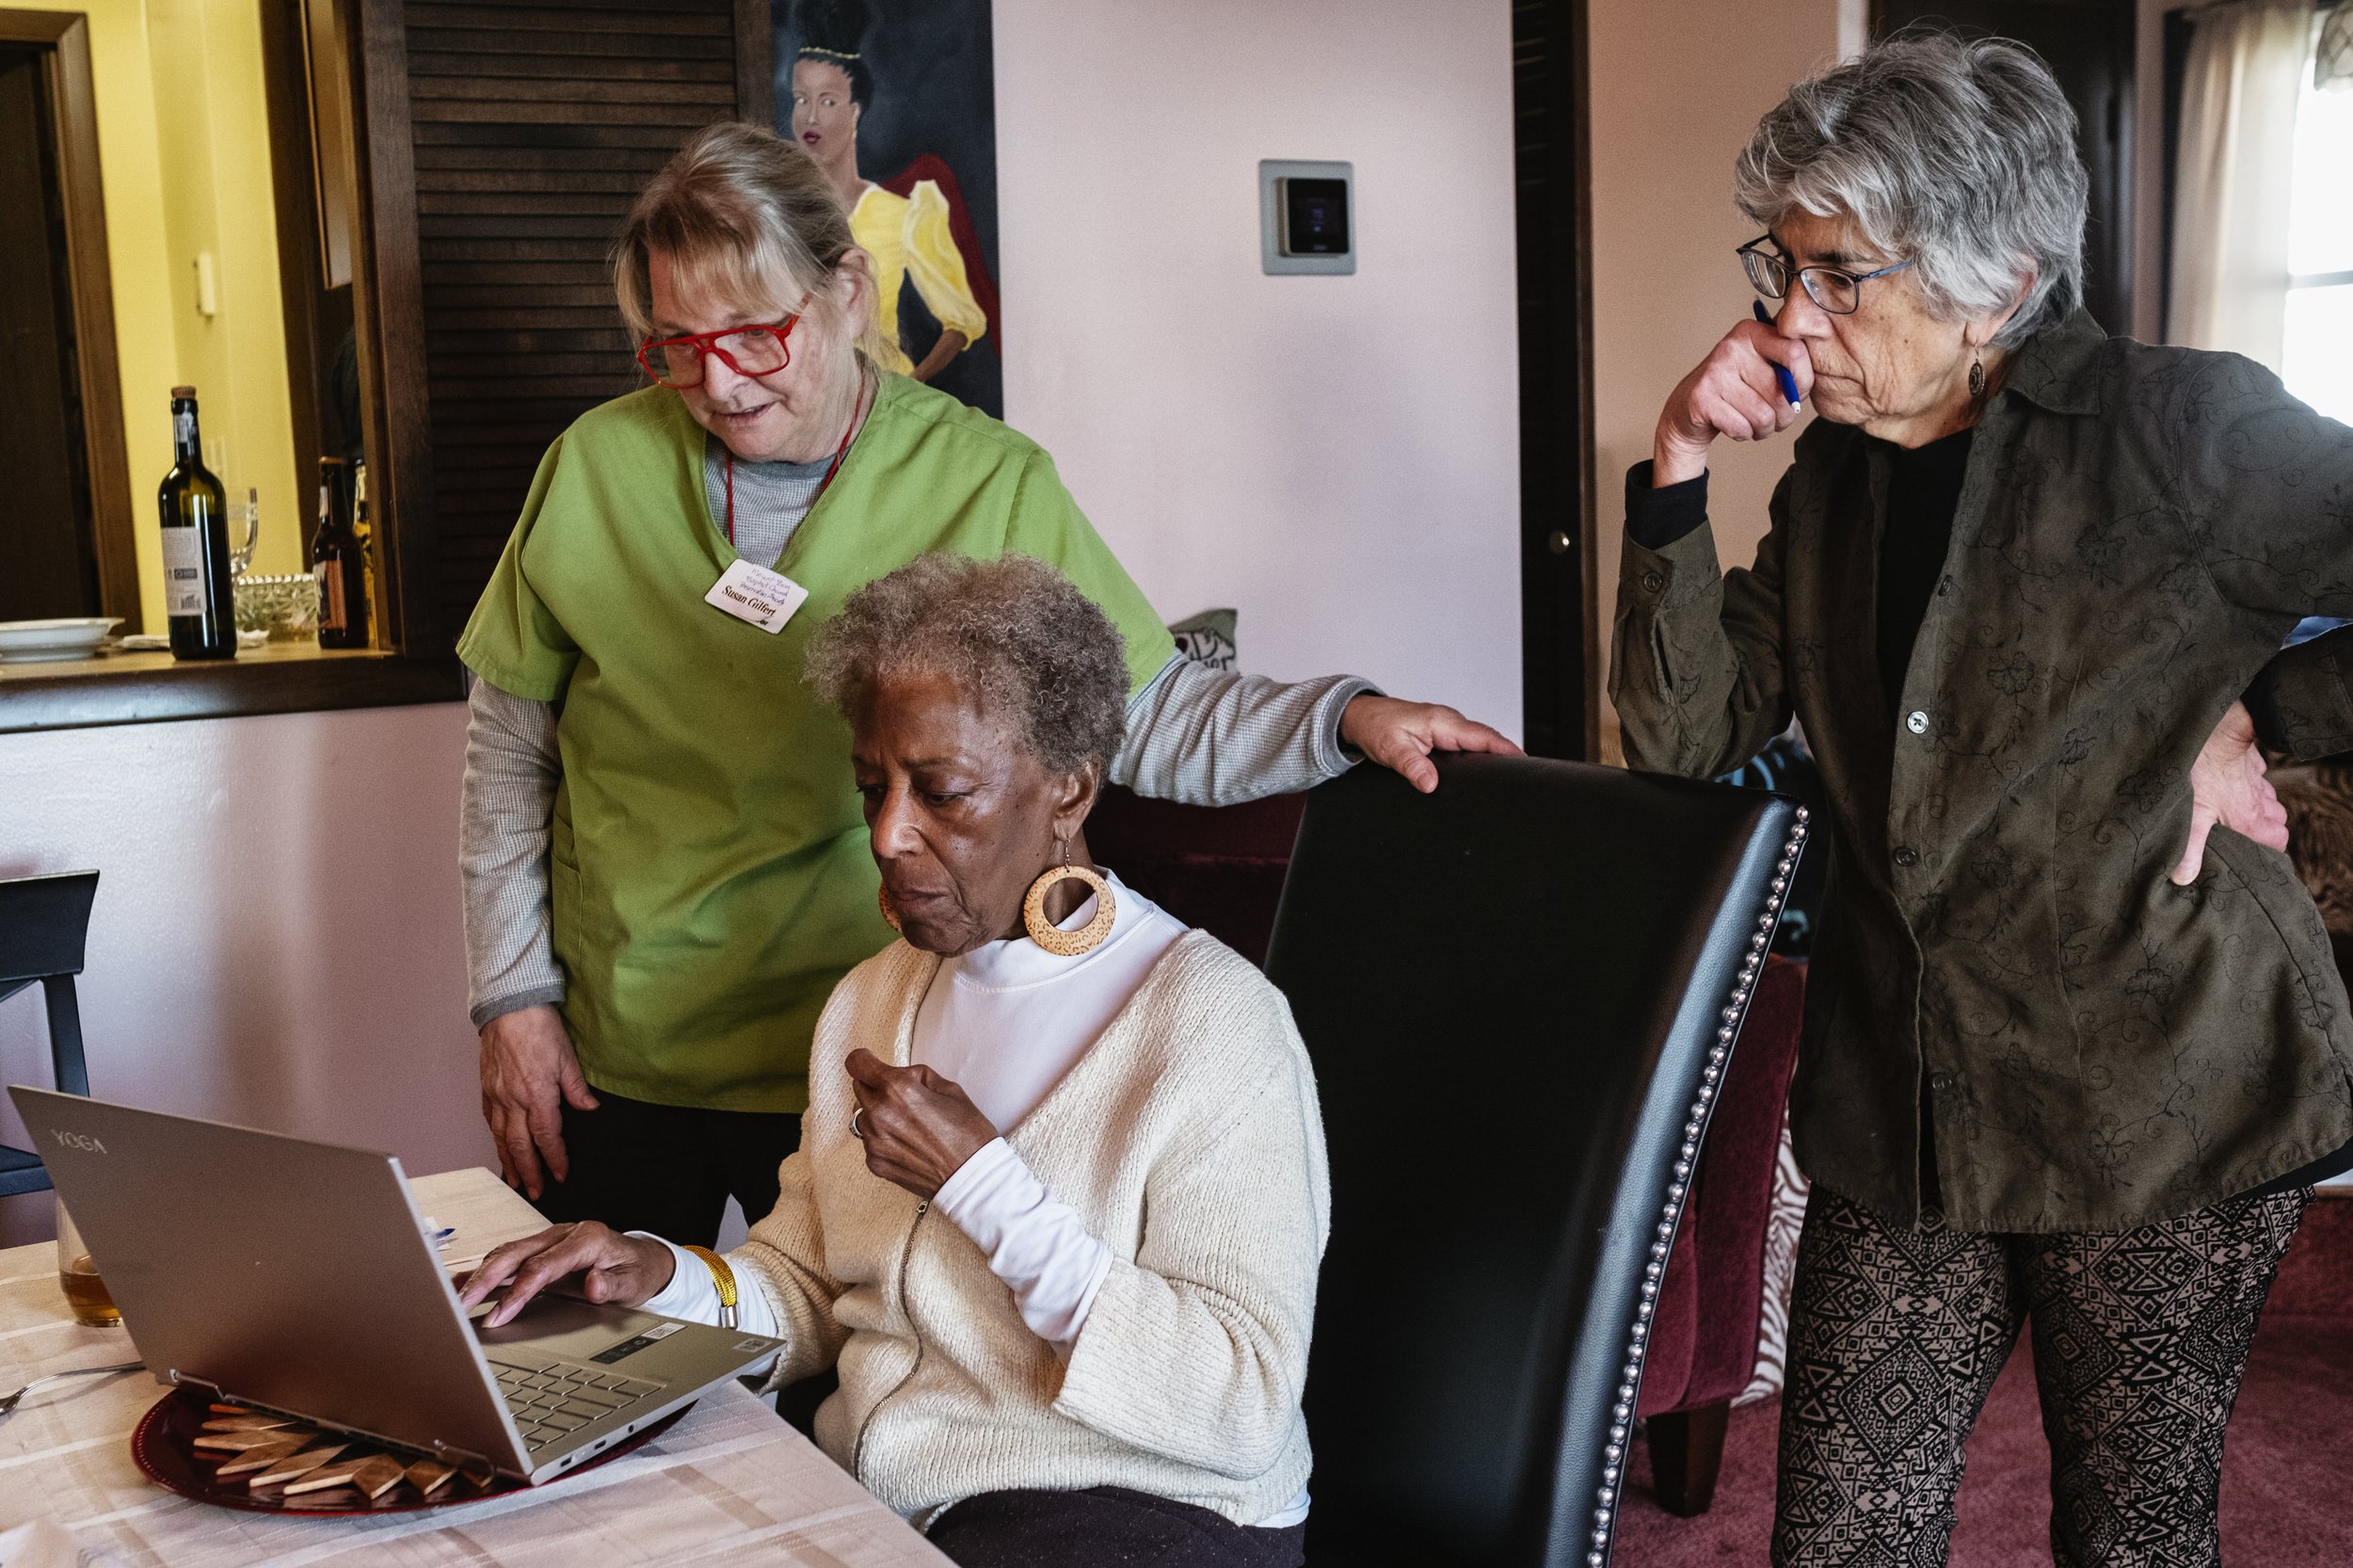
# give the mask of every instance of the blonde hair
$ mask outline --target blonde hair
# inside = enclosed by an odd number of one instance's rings
[[[650,257],[664,251],[685,285],[738,305],[788,312],[805,293],[811,296],[808,312],[829,326],[839,321],[839,307],[828,286],[856,243],[836,188],[803,148],[752,123],[730,121],[712,124],[691,137],[638,195],[612,251],[612,264],[618,306],[635,342],[651,334]],[[859,353],[872,357],[872,312],[855,335]]]

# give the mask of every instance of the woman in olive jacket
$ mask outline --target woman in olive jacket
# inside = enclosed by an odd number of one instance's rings
[[[1736,163],[1740,207],[1767,231],[1740,257],[1775,319],[1739,324],[1670,396],[1649,462],[1631,473],[1611,684],[1633,766],[1705,776],[1737,766],[1798,717],[1821,765],[1834,857],[1791,1118],[1813,1189],[1801,1244],[1783,1419],[1775,1563],[1942,1562],[1967,1433],[2021,1328],[2029,1321],[2054,1464],[2053,1545],[2059,1563],[2214,1563],[2221,1438],[2258,1314],[2313,1181],[2353,1165],[2353,1024],[2318,914],[2293,874],[2242,696],[2253,685],[2306,753],[2343,744],[2353,725],[2326,639],[2281,655],[2282,636],[2307,614],[2353,616],[2353,431],[2314,414],[2246,359],[2110,339],[2080,308],[2086,188],[2071,109],[2039,58],[2006,41],[1896,40],[1790,90]],[[1798,440],[1753,568],[1720,573],[1705,516],[1705,452],[1715,438],[1766,439],[1795,422],[1802,397],[1820,416]]]

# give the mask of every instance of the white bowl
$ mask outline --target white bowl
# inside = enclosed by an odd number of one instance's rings
[[[56,662],[92,657],[101,642],[120,623],[120,617],[82,617],[0,622],[0,661],[14,663]]]

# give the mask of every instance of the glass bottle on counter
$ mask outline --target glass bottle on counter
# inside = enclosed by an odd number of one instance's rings
[[[342,483],[343,458],[319,458],[319,521],[311,545],[312,566],[319,584],[318,643],[325,648],[365,648],[370,647],[366,555],[344,511]]]
[[[195,388],[182,385],[171,390],[175,462],[158,489],[168,643],[176,660],[227,659],[235,656],[236,639],[224,488],[202,461]]]

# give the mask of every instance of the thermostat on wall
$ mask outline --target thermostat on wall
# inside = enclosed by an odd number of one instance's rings
[[[1353,274],[1355,270],[1354,226],[1352,214],[1353,168],[1352,163],[1265,160],[1258,165],[1261,194],[1263,271],[1269,274]]]

